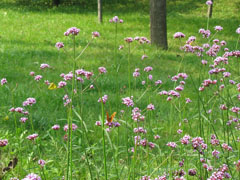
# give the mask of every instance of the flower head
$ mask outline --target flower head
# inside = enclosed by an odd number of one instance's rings
[[[240,27],[236,29],[236,33],[239,34],[240,34]]]
[[[100,33],[96,31],[94,32],[92,32],[92,37],[100,37]]]
[[[39,165],[43,168],[45,166],[46,162],[44,160],[40,159],[38,162]]]
[[[31,135],[30,135],[26,138],[30,140],[35,140],[38,136],[38,134],[33,134]]]
[[[129,106],[133,107],[134,105],[134,103],[132,99],[134,97],[125,97],[127,98],[122,98],[123,103],[122,101],[122,103],[129,107]]]
[[[2,78],[4,79],[1,79],[1,85],[3,85],[7,83],[7,79],[6,78]]]
[[[7,146],[8,142],[8,140],[6,139],[0,139],[0,147],[2,147]]]
[[[98,99],[98,102],[103,102],[103,104],[105,104],[108,98],[108,95],[104,95],[103,97]]]
[[[58,50],[59,50],[59,49],[64,47],[64,44],[61,42],[57,42],[55,46]]]
[[[60,125],[57,124],[51,127],[53,128],[51,129],[55,130],[59,130],[60,129]]]
[[[75,131],[78,127],[76,124],[72,123],[72,131]],[[67,132],[69,128],[68,124],[67,123],[64,127],[64,131]]]
[[[206,1],[206,4],[210,6],[211,4],[212,6],[212,2],[213,1],[210,0]]]
[[[65,36],[69,36],[70,34],[74,35],[78,35],[80,31],[81,30],[75,27],[72,27],[68,29],[64,34]]]
[[[175,40],[177,38],[184,38],[185,36],[186,35],[181,32],[176,32],[174,35]]]
[[[100,74],[103,74],[104,72],[104,75],[107,71],[105,67],[99,67],[98,70]]]
[[[223,27],[219,26],[215,26],[215,28],[213,28],[217,31],[219,31],[223,30]]]
[[[41,178],[36,174],[32,173],[30,174],[29,174],[23,179],[21,180],[41,180]]]
[[[40,67],[40,69],[50,68],[50,65],[46,64],[41,64]]]

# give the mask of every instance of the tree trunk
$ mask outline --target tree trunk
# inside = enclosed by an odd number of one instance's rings
[[[151,28],[150,26],[151,32],[151,43],[156,45],[164,49],[166,49],[168,48],[167,39],[167,33],[166,14],[166,0],[150,0],[150,20]]]
[[[212,3],[208,8],[208,17],[211,18],[212,17],[213,5],[213,0],[211,0],[212,2]]]
[[[60,4],[60,0],[53,0],[53,5],[58,6]]]
[[[102,0],[98,0],[98,19],[99,23],[102,23]]]

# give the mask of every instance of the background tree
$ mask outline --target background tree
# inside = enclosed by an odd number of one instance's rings
[[[98,0],[98,20],[101,24],[102,22],[102,0]]]
[[[168,48],[167,41],[167,33],[166,14],[166,0],[150,0],[150,23],[151,39],[151,43],[156,45],[164,49],[166,49]]]
[[[58,6],[60,4],[60,0],[53,0],[53,5]]]

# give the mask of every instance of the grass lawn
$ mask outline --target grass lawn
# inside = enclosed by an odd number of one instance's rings
[[[72,121],[80,127],[73,137],[73,179],[90,179],[91,172],[93,179],[104,179],[102,147],[102,131],[94,122],[101,120],[102,113],[101,104],[96,101],[105,94],[109,96],[104,111],[117,112],[116,119],[121,123],[121,127],[106,135],[107,159],[107,164],[109,172],[109,179],[128,179],[129,167],[134,165],[128,163],[131,155],[126,156],[126,137],[129,144],[129,150],[133,145],[133,130],[134,124],[131,119],[131,109],[125,107],[122,103],[122,98],[129,96],[128,81],[129,77],[128,66],[129,59],[130,65],[132,93],[136,107],[142,108],[148,123],[144,124],[150,135],[146,135],[150,141],[154,141],[153,135],[159,134],[162,140],[156,143],[157,148],[152,151],[142,149],[139,153],[143,156],[135,161],[142,165],[137,165],[135,175],[136,180],[146,174],[156,176],[176,169],[178,162],[182,157],[183,148],[179,150],[174,159],[166,143],[179,140],[181,136],[175,132],[180,128],[179,123],[184,123],[182,119],[188,119],[189,123],[182,128],[185,134],[193,136],[200,136],[199,120],[205,118],[200,115],[204,110],[199,103],[197,90],[203,80],[210,77],[207,73],[209,68],[204,69],[203,76],[199,76],[202,58],[190,53],[185,53],[179,49],[190,36],[196,36],[197,40],[194,45],[201,45],[207,42],[198,32],[200,28],[207,29],[207,6],[203,0],[175,0],[168,2],[167,26],[168,32],[168,51],[163,51],[149,44],[140,45],[136,42],[131,44],[131,55],[128,54],[128,44],[124,43],[124,38],[129,37],[144,36],[150,39],[150,31],[148,3],[142,8],[137,3],[135,9],[133,5],[112,6],[107,4],[104,8],[102,25],[97,22],[97,12],[74,6],[46,7],[23,6],[5,1],[0,1],[0,79],[6,78],[9,86],[0,86],[0,138],[7,138],[12,145],[4,149],[2,153],[0,148],[0,167],[6,165],[11,158],[17,156],[20,165],[6,175],[7,179],[14,176],[22,177],[33,171],[49,179],[59,179],[66,174],[66,149],[67,143],[62,140],[64,133],[62,128],[67,122],[68,113],[63,104],[63,97],[67,92],[63,89],[51,90],[44,84],[44,80],[58,84],[62,79],[59,74],[72,71],[73,63],[71,56],[73,49],[73,41],[62,34],[70,27],[76,27],[81,30],[76,39],[76,51],[80,52],[87,44],[91,40],[93,31],[99,31],[101,36],[93,41],[77,62],[77,69],[83,68],[94,73],[96,78],[99,66],[105,66],[108,74],[101,75],[94,83],[95,88],[76,95],[75,110],[81,118],[74,113]],[[214,3],[213,16],[209,21],[209,28],[213,35],[215,26],[220,25],[224,30],[216,34],[216,39],[225,40],[230,51],[235,50],[238,37],[236,30],[240,23],[240,4],[238,0],[218,0]],[[176,84],[170,80],[179,71],[190,75],[186,81],[186,85],[180,99],[172,103],[166,102],[166,97],[158,96],[157,92],[174,88]],[[21,125],[18,119],[22,116],[8,112],[11,107],[20,107],[28,97],[34,97],[38,102],[28,110],[34,125],[34,132],[33,132],[30,122]],[[125,21],[118,26],[115,45],[115,25],[108,22],[113,16],[117,16]],[[230,61],[228,71],[233,70],[232,74],[235,81],[239,82],[237,63]],[[37,143],[26,142],[25,136],[35,132],[40,135]],[[44,172],[35,165],[40,156],[48,162]],[[204,108],[213,109],[218,109],[221,98],[215,98],[214,103],[208,103]],[[142,70],[147,66],[153,66],[152,74],[154,82],[147,80],[149,74]],[[224,121],[223,117],[216,126],[221,138],[226,139],[221,128]],[[37,82],[28,74],[32,71],[43,76],[42,80]],[[203,131],[207,140],[213,131],[206,122],[206,127]],[[183,32],[187,37],[181,40],[173,38],[174,32]],[[131,76],[135,68],[140,68],[141,76],[135,79]],[[209,92],[201,97],[204,102],[209,102],[213,93]],[[62,50],[55,47],[56,42],[63,42],[66,50],[69,54]],[[155,105],[155,111],[149,112],[145,109],[150,102]],[[185,98],[190,98],[193,102],[188,108],[184,108]],[[57,133],[50,128],[55,124],[61,125],[61,130]],[[42,70],[38,67],[43,63],[48,63],[52,68]],[[90,80],[85,80],[84,84],[77,87],[79,92],[89,84]],[[159,89],[153,83],[157,80],[162,80],[163,83]],[[199,168],[192,162],[190,157],[187,161],[189,167]],[[118,49],[119,45],[124,45],[123,50],[117,50],[115,55],[114,46]],[[216,110],[212,118],[219,118],[220,112]],[[18,130],[16,131],[14,122],[17,118]],[[141,60],[142,54],[146,54],[148,58]],[[214,60],[205,55],[203,59]],[[119,72],[116,74],[116,60]],[[228,141],[239,135],[229,137]],[[120,111],[124,109],[125,113],[121,115]],[[146,85],[142,85],[142,81],[146,81]],[[235,90],[228,88],[230,93]],[[71,89],[70,81],[67,87]],[[193,156],[196,160],[199,156]],[[192,179],[188,175],[186,179]]]

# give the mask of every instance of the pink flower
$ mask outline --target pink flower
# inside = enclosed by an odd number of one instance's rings
[[[108,98],[108,97],[109,96],[105,95],[103,97],[98,99],[98,102],[103,102],[103,104],[105,104]]]
[[[177,146],[178,145],[174,142],[168,142],[166,145],[172,148],[176,148]]]
[[[183,91],[184,89],[184,87],[180,85],[181,86],[178,86],[174,89],[177,91]]]
[[[40,159],[38,162],[39,165],[43,168],[44,167],[46,162],[44,160]]]
[[[119,20],[118,16],[115,16],[112,18],[113,22],[117,23]]]
[[[15,112],[15,108],[13,107],[8,110],[11,112]]]
[[[0,147],[3,147],[8,145],[8,140],[6,139],[0,139]]]
[[[33,173],[29,174],[23,179],[21,180],[41,180],[41,178],[37,175]]]
[[[157,80],[156,82],[155,80],[155,86],[163,84],[162,83],[162,81],[161,80]]]
[[[51,127],[53,128],[51,129],[55,130],[59,130],[60,129],[60,125],[57,124]]]
[[[133,42],[133,38],[132,37],[128,37],[124,39],[127,43],[132,43]]]
[[[78,127],[76,124],[72,123],[72,131],[75,131]],[[67,123],[64,127],[64,131],[67,132],[69,128],[68,124]]]
[[[24,109],[21,107],[17,107],[16,109],[15,107],[15,112],[22,113],[24,112]]]
[[[26,117],[21,117],[20,120],[20,122],[24,123],[29,119]]]
[[[33,106],[31,105],[36,104],[36,99],[31,97],[29,98],[27,98],[27,100],[23,102],[23,106],[29,106],[27,105]]]
[[[186,103],[191,103],[192,102],[190,98],[186,98]]]
[[[40,75],[36,75],[35,78],[36,81],[40,81],[42,78],[42,76]]]
[[[176,32],[174,35],[175,40],[177,38],[184,38],[185,36],[186,35],[181,32]]]
[[[160,138],[160,136],[159,135],[155,135],[154,138],[155,140],[156,138],[156,140]]]
[[[167,101],[171,101],[172,99],[172,97],[167,97]]]
[[[155,110],[155,108],[153,104],[149,104],[147,107],[147,110]]]
[[[123,20],[121,19],[120,18],[119,23],[123,23]]]
[[[216,150],[214,150],[213,152],[212,150],[212,154],[215,158],[219,158],[219,156],[220,152]]]
[[[153,76],[151,74],[148,76],[149,80],[152,80]]]
[[[90,89],[94,89],[94,85],[90,85],[89,89],[90,87]]]
[[[217,31],[219,31],[223,30],[223,27],[219,26],[215,26],[215,28],[213,28]]]
[[[145,85],[146,82],[144,81],[142,81],[142,85]]]
[[[185,135],[181,140],[181,143],[185,145],[189,144],[190,143],[189,139],[190,141],[190,136],[189,135]]]
[[[92,37],[100,37],[100,33],[95,31],[96,32],[92,32]]]
[[[44,82],[46,85],[50,85],[50,82],[47,80],[46,80]]]
[[[105,67],[99,67],[98,70],[100,74],[106,73],[107,71]]]
[[[124,45],[120,45],[119,47],[119,51],[120,50],[124,48]]]
[[[95,125],[97,126],[101,126],[101,122],[100,121],[96,121]]]
[[[35,74],[36,73],[32,71],[29,73],[30,76],[34,76]]]
[[[68,84],[64,81],[60,81],[58,84],[58,88],[61,88],[67,85]]]
[[[205,3],[208,5],[212,5],[212,1],[210,0],[209,0]]]
[[[33,134],[31,135],[30,135],[26,138],[30,140],[35,140],[38,136],[38,134]]]
[[[64,47],[64,44],[61,42],[57,42],[55,46],[58,50],[59,50],[59,49]]]
[[[2,86],[7,83],[7,79],[6,78],[2,78],[4,79],[1,79],[1,84]]]
[[[125,97],[127,98],[122,98],[123,103],[122,101],[122,103],[129,107],[129,106],[133,107],[134,105],[134,103],[132,99],[134,97],[129,98],[131,97]]]
[[[133,78],[134,76],[135,78],[140,76],[140,73],[137,71],[136,70],[133,74]]]
[[[236,33],[239,34],[240,34],[240,27],[236,29]]]
[[[151,142],[148,143],[148,144],[151,150],[152,149],[155,147],[155,144]]]
[[[146,58],[148,58],[148,56],[144,54],[141,58],[143,60]]]
[[[74,35],[78,35],[80,31],[81,30],[75,27],[72,27],[68,29],[64,34],[65,36],[69,36],[70,34]]]
[[[179,134],[181,134],[183,131],[180,129],[178,129],[177,132]]]
[[[206,66],[207,62],[206,60],[202,60],[201,62],[204,66],[205,64]]]
[[[149,72],[153,70],[154,69],[150,66],[146,67],[144,69],[145,72]]]
[[[64,79],[65,81],[70,80],[72,80],[73,76],[73,74],[74,73],[70,72],[69,73],[64,75]]]
[[[41,64],[40,67],[40,69],[50,68],[50,65],[46,64]]]

